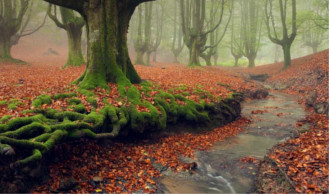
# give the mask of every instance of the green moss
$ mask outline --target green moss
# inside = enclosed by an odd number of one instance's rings
[[[62,120],[67,119],[71,121],[83,120],[85,117],[85,115],[80,113],[67,111],[63,111],[65,112],[58,112],[55,114],[55,118],[61,121],[64,121]]]
[[[69,98],[76,97],[79,95],[76,93],[58,93],[60,94],[55,94],[53,98],[55,100]]]
[[[88,74],[88,76],[85,76],[81,82],[79,83],[79,87],[80,89],[89,90],[96,89],[94,88],[98,87],[106,89],[109,89],[109,87],[106,81],[105,74],[94,73],[92,74]],[[79,92],[81,93],[80,90]]]
[[[20,105],[24,105],[24,103],[20,102],[18,101],[20,100],[14,99],[13,99],[9,101],[8,104],[8,109],[12,110],[16,110],[17,106]]]
[[[0,134],[0,136],[4,136],[18,139],[23,138],[25,139],[28,138],[34,137],[39,134],[50,132],[52,130],[47,126],[45,124],[45,126],[37,122],[34,122],[30,124],[22,127],[14,131],[8,131]]]
[[[95,95],[93,91],[91,91],[84,89],[79,88],[77,91],[82,94],[88,97],[96,96]]]
[[[44,144],[48,149],[49,150],[58,142],[65,137],[68,133],[66,131],[60,130],[55,130],[51,135],[49,138]]]
[[[104,122],[106,116],[102,114],[99,114],[95,112],[92,112],[90,113],[85,117],[83,121],[88,123],[92,123],[95,125],[93,125],[96,130],[101,128]]]
[[[7,129],[7,125],[3,124],[0,124],[0,133],[5,132]]]
[[[77,105],[81,103],[81,100],[76,98],[71,98],[73,99],[68,99],[67,102],[68,104],[73,105]]]
[[[42,157],[42,152],[41,154],[40,150],[36,149],[34,149],[32,155],[22,160],[20,160],[17,162],[17,166],[21,166],[29,164],[37,161],[41,159]]]
[[[52,103],[51,97],[48,95],[40,95],[38,98],[32,101],[32,106],[37,108],[42,106],[44,104],[48,104],[48,105]]]
[[[1,101],[0,102],[0,106],[6,105],[7,103],[7,101],[5,100]]]
[[[78,112],[79,113],[87,113],[87,111],[84,105],[83,104],[79,104],[74,106],[74,111]]]
[[[12,119],[12,115],[6,115],[4,116],[0,119],[1,124],[2,123],[3,124],[7,122],[11,117]],[[0,132],[1,132],[1,131],[0,130]]]
[[[96,99],[91,97],[87,97],[86,101],[92,106],[95,108],[97,108],[98,104],[97,105],[97,100]]]
[[[134,104],[139,104],[141,103],[140,98],[141,100],[141,96],[139,90],[134,86],[130,86],[132,87],[128,88],[127,93],[126,95],[129,101],[130,102]]]

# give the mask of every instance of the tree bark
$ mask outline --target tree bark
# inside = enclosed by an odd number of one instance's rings
[[[108,88],[107,82],[114,82],[120,84],[139,83],[141,80],[133,66],[129,57],[127,45],[127,33],[130,19],[134,11],[135,7],[126,1],[124,2],[116,0],[90,0],[86,14],[88,38],[88,57],[89,61],[85,72],[79,80],[81,88],[92,89],[98,86],[104,88]]]
[[[238,67],[238,61],[240,57],[236,56],[234,57],[235,59],[235,65],[233,66]]]
[[[284,65],[282,69],[284,70],[291,65],[291,54],[290,50],[291,46],[290,44],[283,44],[282,47],[283,52],[284,56]]]
[[[68,58],[66,63],[64,66],[64,67],[71,66],[79,66],[84,63],[84,59],[82,53],[81,41],[82,37],[82,28],[72,28],[67,31],[68,41],[69,46],[68,49]]]
[[[318,46],[317,45],[313,45],[315,46],[312,46],[313,52],[313,54],[317,53]]]
[[[191,47],[189,48],[190,52],[190,54],[188,66],[200,66],[200,62],[199,58],[200,54],[198,43],[198,41],[196,37],[193,41],[192,39]]]
[[[249,62],[249,63],[248,67],[251,68],[255,67],[255,60],[256,56],[249,56],[247,57]]]
[[[8,33],[3,33],[0,37],[0,62],[3,61],[10,60],[12,59],[10,51],[11,50],[10,35],[6,34]]]

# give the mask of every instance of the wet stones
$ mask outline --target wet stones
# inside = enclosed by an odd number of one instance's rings
[[[78,185],[78,183],[75,179],[71,178],[65,178],[61,180],[59,187],[57,190],[58,191],[64,191],[62,192],[68,191],[74,188]]]

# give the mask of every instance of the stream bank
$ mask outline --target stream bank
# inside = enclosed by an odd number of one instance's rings
[[[188,172],[176,174],[169,170],[163,172],[164,177],[160,178],[160,188],[163,193],[202,193],[251,193],[256,192],[254,183],[257,172],[257,164],[253,159],[251,163],[240,160],[244,158],[249,157],[260,160],[265,156],[268,150],[278,143],[284,141],[297,130],[307,129],[307,125],[297,128],[294,124],[305,117],[304,105],[298,104],[295,96],[279,93],[272,92],[267,99],[257,100],[252,100],[244,102],[242,108],[242,116],[250,119],[251,123],[244,128],[245,131],[241,133],[237,136],[228,138],[224,141],[217,144],[209,151],[197,151],[195,154],[196,159],[181,158],[182,161],[197,163],[196,173],[192,175]]]

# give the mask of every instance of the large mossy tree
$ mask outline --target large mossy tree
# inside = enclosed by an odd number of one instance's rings
[[[11,61],[18,62],[18,60],[13,59],[11,55],[11,49],[12,45],[11,42],[11,38],[18,33],[21,28],[23,22],[23,18],[26,13],[27,10],[29,5],[29,0],[1,0],[0,3],[0,62],[5,61]]]
[[[49,17],[50,18],[55,22],[56,26],[65,30],[67,34],[68,40],[68,58],[66,63],[63,67],[72,66],[79,66],[83,64],[84,64],[84,59],[83,57],[81,43],[83,28],[85,24],[84,18],[75,14],[73,10],[67,8],[61,7],[59,8],[61,15],[61,21],[58,19],[57,14],[57,9],[55,5],[54,8],[54,14],[52,11],[52,6],[50,3],[49,8],[47,13]]]
[[[87,30],[88,46],[88,61],[86,69],[82,76],[77,81],[82,89],[92,89],[98,86],[104,88],[108,88],[107,82],[114,82],[119,84],[128,85],[131,83],[139,83],[141,80],[130,60],[127,45],[127,35],[130,19],[136,7],[141,3],[150,0],[82,0],[78,1],[74,0],[44,0],[50,3],[72,9],[80,13],[85,18]]]

